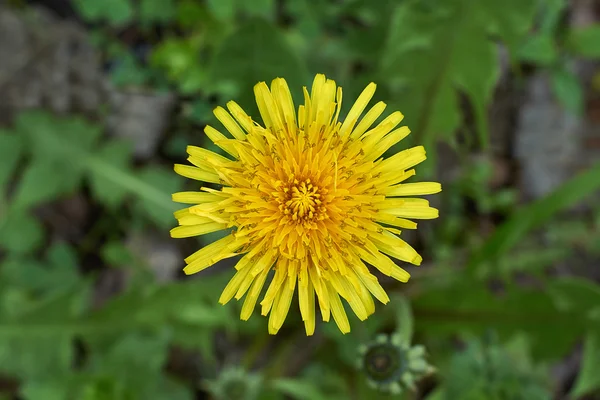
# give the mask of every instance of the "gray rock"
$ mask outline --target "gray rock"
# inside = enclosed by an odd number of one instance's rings
[[[151,157],[155,152],[161,137],[168,125],[170,115],[175,104],[175,96],[168,93],[163,94],[144,92],[125,92],[114,90],[110,92],[111,114],[108,120],[108,128],[110,133],[116,136],[131,139],[134,146],[134,154],[137,158],[144,159]]]
[[[127,241],[127,246],[135,257],[143,261],[143,264],[150,269],[158,282],[168,282],[176,279],[177,275],[183,268],[183,258],[174,241],[155,235],[144,233],[137,233],[133,232],[129,237]]]
[[[543,197],[573,175],[573,171],[579,154],[580,140],[579,133],[583,123],[582,119],[570,113],[558,104],[553,95],[548,76],[544,74],[534,75],[529,81],[526,90],[525,99],[518,116],[518,125],[515,140],[515,155],[521,167],[522,190],[526,197],[531,198]]]
[[[32,8],[22,12],[17,12],[0,6],[0,91],[4,94],[0,99],[1,110],[9,116],[23,109],[41,107],[50,109],[58,113],[64,113],[81,111],[91,113],[99,109],[102,100],[106,98],[99,55],[89,42],[86,31],[75,23],[57,19],[47,10],[40,8]]]

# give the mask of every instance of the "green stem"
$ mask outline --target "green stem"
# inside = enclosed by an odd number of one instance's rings
[[[410,344],[412,341],[414,330],[414,320],[411,308],[409,301],[406,297],[402,296],[395,300],[398,308],[396,316],[396,330],[400,335],[404,343]]]

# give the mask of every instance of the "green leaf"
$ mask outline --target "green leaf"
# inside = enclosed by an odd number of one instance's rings
[[[165,40],[156,47],[151,57],[151,64],[156,67],[166,71],[167,75],[171,81],[176,83],[181,91],[186,94],[194,93],[203,87],[207,78],[207,72],[201,63],[200,58],[200,50],[201,42],[194,36],[186,39],[178,39],[174,38]]]
[[[65,372],[69,370],[71,366],[73,351],[70,339],[60,336],[49,334],[42,334],[34,339],[18,337],[20,335],[15,335],[10,338],[6,338],[2,333],[0,327],[0,372],[14,377],[30,379],[37,378],[48,377],[58,373]]]
[[[191,394],[189,389],[167,378],[162,372],[167,358],[170,342],[170,336],[165,329],[152,333],[128,333],[112,338],[107,337],[90,339],[91,355],[86,369],[87,375],[95,378],[93,383],[86,388],[86,392],[95,394],[90,399],[105,399],[112,398],[157,400],[166,398],[180,400],[191,400]]]
[[[21,113],[17,119],[17,129],[26,136],[29,144],[39,158],[56,162],[62,161],[71,171],[80,169],[96,179],[105,179],[126,190],[148,204],[152,203],[157,208],[170,215],[178,207],[170,200],[170,192],[164,192],[138,178],[135,173],[119,167],[101,157],[94,154],[93,149],[89,147],[93,145],[95,136],[99,130],[97,126],[89,123],[82,119],[54,118],[48,113],[33,111]],[[62,130],[68,128],[66,132]]]
[[[559,307],[553,295],[545,291],[520,288],[515,285],[507,287],[502,295],[493,295],[484,285],[465,279],[433,289],[414,299],[412,303],[416,319],[419,323],[417,329],[436,335],[453,335],[457,332],[470,332],[476,334],[482,334],[491,329],[506,337],[510,337],[518,333],[526,332],[532,340],[532,352],[536,358],[552,360],[561,357],[571,349],[574,343],[590,326],[590,322],[585,312],[576,307]]]
[[[466,349],[456,353],[452,356],[448,370],[445,374],[444,394],[441,399],[463,399],[467,400],[500,399],[523,400],[550,400],[552,397],[545,381],[548,372],[531,365],[526,347],[517,352],[509,352],[506,345],[502,346],[494,342],[493,335],[487,335],[482,343],[473,339]]]
[[[76,117],[64,118],[58,118],[47,112],[41,111],[23,111],[17,117],[15,123],[15,129],[19,135],[23,135],[27,138],[29,146],[33,153],[36,159],[41,158],[48,159],[49,151],[55,152],[61,156],[69,154],[69,150],[61,146],[57,146],[56,139],[61,139],[66,142],[83,150],[90,150],[95,144],[102,132],[99,126],[88,123],[84,119]]]
[[[468,263],[468,269],[474,272],[478,266],[486,262],[497,261],[499,257],[507,253],[511,248],[522,240],[527,233],[549,221],[559,212],[576,204],[600,188],[600,164],[597,164],[566,182],[549,195],[519,209],[488,238],[482,247],[473,254]]]
[[[218,19],[225,21],[231,21],[235,17],[236,7],[236,0],[207,0],[207,4],[208,8],[214,16]]]
[[[590,280],[573,277],[564,277],[548,283],[548,289],[556,298],[559,304],[566,309],[577,309],[580,313],[585,314],[591,317],[600,310],[600,286]]]
[[[43,240],[44,232],[42,225],[35,218],[25,211],[14,210],[9,212],[4,219],[0,221],[0,247],[8,251],[22,254],[34,251],[37,247],[41,245]]]
[[[256,0],[252,2],[242,1],[238,1],[238,7],[244,12],[248,15],[252,16],[256,16],[271,20],[274,18],[276,7],[276,0]]]
[[[125,187],[109,177],[98,174],[91,174],[90,179],[91,188],[95,197],[110,208],[115,208],[121,205],[129,190]],[[130,141],[113,139],[103,145],[96,155],[104,161],[121,170],[126,171],[130,170],[129,165],[131,158],[132,151]]]
[[[130,0],[75,0],[74,5],[76,9],[82,16],[86,20],[90,22],[97,22],[106,21],[115,26],[121,26],[131,21],[133,17],[134,13],[133,7]]]
[[[177,16],[177,20],[180,26],[184,28],[192,28],[195,26],[201,25],[207,16],[207,12],[205,9],[205,7],[194,0],[181,0],[177,2],[177,8],[176,12]]]
[[[131,86],[136,87],[142,87],[148,83],[150,76],[148,69],[141,65],[140,61],[137,61],[133,54],[128,53],[118,58],[117,62],[113,70],[110,71],[110,76],[113,83],[118,87],[127,87]]]
[[[22,154],[23,148],[23,144],[21,139],[19,136],[0,130],[0,160],[3,160],[0,164],[0,198],[4,197],[4,190],[11,177],[18,162]]]
[[[432,10],[416,2],[405,2],[397,7],[392,18],[389,35],[384,50],[379,74],[387,76],[392,83],[390,95],[398,99],[394,107],[400,109],[407,117],[407,124],[415,131],[416,139],[430,149],[438,137],[449,137],[459,125],[462,119],[458,101],[457,89],[467,94],[474,109],[481,146],[486,147],[488,133],[486,108],[499,75],[498,52],[495,44],[486,37],[488,27],[482,19],[483,11],[477,7],[470,7],[448,2]]]
[[[180,323],[194,326],[198,329],[219,326],[229,323],[229,316],[226,308],[216,303],[215,299],[223,289],[224,284],[220,282],[222,276],[216,284],[213,279],[205,279],[201,281],[192,281],[181,284],[180,283],[157,287],[146,287],[142,290],[132,291],[112,300],[103,308],[93,313],[80,322],[78,326],[73,326],[74,329],[92,334],[96,332],[117,332],[128,329],[147,327],[148,328],[160,328],[172,324]]]
[[[554,70],[552,74],[552,86],[554,93],[557,98],[567,110],[577,115],[581,115],[583,112],[584,96],[582,87],[577,76],[573,73],[565,69]]]
[[[169,343],[169,336],[163,332],[156,334],[139,334],[133,333],[120,336],[115,343],[107,347],[96,348],[90,363],[90,367],[94,372],[117,377],[120,384],[137,392],[143,392],[144,387],[152,387],[154,379],[159,373],[166,359]]]
[[[555,34],[560,23],[561,18],[564,13],[564,9],[568,6],[568,2],[561,0],[547,0],[543,2],[540,2],[540,6],[542,9],[542,15],[540,25],[540,31],[551,35]]]
[[[43,161],[34,161],[26,169],[20,181],[12,202],[12,207],[23,209],[27,209],[57,198],[68,190],[72,188],[72,180],[68,179],[60,172],[61,168],[54,163]]]
[[[312,382],[304,380],[285,378],[279,378],[271,381],[271,386],[276,390],[297,400],[327,400],[331,398],[321,391],[319,387]]]
[[[80,286],[75,289],[38,301],[26,310],[12,317],[8,316],[0,316],[0,372],[23,379],[48,379],[67,373],[71,370],[74,350],[70,331],[61,328],[81,309],[79,305],[84,297],[84,291]]]
[[[75,0],[73,3],[78,13],[86,20],[90,21],[94,21],[100,19],[102,14],[102,10],[100,6],[100,1],[93,1]]]
[[[47,269],[49,271],[45,280],[47,285],[54,290],[63,290],[73,286],[80,281],[78,266],[78,261],[77,254],[73,248],[66,243],[56,243],[49,248],[47,255],[47,260],[49,265]]]
[[[116,267],[120,267],[130,265],[133,261],[133,257],[129,249],[122,243],[117,241],[113,241],[108,243],[103,246],[101,253],[102,257],[105,262],[111,266]]]
[[[600,374],[598,374],[600,367],[600,332],[587,334],[584,344],[583,351],[583,358],[577,379],[570,393],[571,398],[578,398],[584,395],[600,390]]]
[[[68,385],[56,379],[46,379],[44,380],[30,380],[26,381],[24,386],[21,388],[20,392],[23,397],[29,400],[62,400],[69,398]]]
[[[293,95],[300,96],[299,88],[307,84],[307,71],[305,65],[291,50],[278,30],[271,24],[263,20],[253,19],[242,26],[224,41],[216,53],[211,66],[210,82],[232,82],[243,94],[239,99],[240,104],[256,119],[258,118],[257,108],[255,104],[252,88],[258,81],[266,81],[269,85],[271,80],[277,77],[285,77]]]
[[[552,65],[558,58],[558,53],[552,36],[548,34],[538,34],[529,37],[520,48],[517,55],[520,60],[545,66]]]
[[[176,175],[170,170],[155,166],[148,166],[139,173],[139,179],[143,182],[161,191],[165,196],[165,200],[170,199],[172,193],[180,191],[183,185],[183,180],[180,176]],[[153,202],[140,198],[138,203],[141,210],[145,213],[158,225],[162,227],[170,227],[173,223],[173,218],[172,214],[166,213]]]
[[[480,7],[482,11],[481,21],[487,24],[490,31],[500,36],[513,51],[521,43],[523,38],[530,30],[534,22],[539,1],[535,0],[506,0],[502,2],[490,1],[477,2],[477,3],[466,2],[467,6]]]
[[[175,17],[175,4],[174,0],[141,0],[139,14],[141,22],[145,24],[162,23],[168,23]]]
[[[0,278],[12,287],[26,290],[38,294],[42,293],[46,296],[51,294],[55,295],[72,289],[80,280],[78,269],[77,255],[72,247],[65,243],[56,243],[51,246],[46,255],[46,262],[42,263],[36,260],[25,258],[18,256],[8,258],[2,265],[0,272]]]
[[[592,58],[596,58],[600,57],[600,25],[597,24],[584,28],[572,30],[569,34],[566,43],[566,48],[575,54],[575,55]]]

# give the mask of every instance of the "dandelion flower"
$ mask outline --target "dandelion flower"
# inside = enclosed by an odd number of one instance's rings
[[[185,274],[197,273],[226,258],[243,255],[234,267],[236,271],[219,299],[222,304],[245,296],[240,319],[247,320],[252,314],[266,282],[268,287],[260,302],[262,316],[268,315],[268,333],[277,334],[287,316],[294,292],[298,291],[299,307],[307,335],[314,334],[316,302],[324,322],[332,317],[343,334],[351,330],[342,300],[346,301],[361,321],[376,311],[373,297],[385,304],[390,300],[371,268],[402,282],[408,282],[409,273],[397,265],[391,258],[417,265],[423,260],[410,245],[398,237],[401,229],[415,229],[417,225],[411,219],[432,219],[438,217],[438,210],[429,206],[428,200],[414,197],[441,192],[441,185],[435,182],[403,183],[415,173],[414,166],[427,159],[423,146],[411,147],[384,160],[383,154],[409,134],[407,126],[398,127],[404,116],[395,111],[373,127],[387,105],[379,101],[360,119],[377,87],[372,82],[362,92],[343,121],[339,120],[343,90],[321,73],[315,77],[310,94],[304,86],[304,104],[295,109],[288,85],[281,77],[272,81],[270,89],[263,81],[254,86],[254,93],[263,124],[256,122],[234,101],[227,102],[227,110],[218,106],[213,113],[231,135],[227,136],[210,126],[205,127],[206,136],[230,156],[223,156],[200,147],[188,146],[189,165],[175,165],[175,171],[184,177],[221,186],[218,190],[204,186],[198,191],[174,193],[173,201],[192,205],[175,213],[179,226],[171,230],[171,237],[180,239],[232,228],[231,234],[204,247],[186,258]]]

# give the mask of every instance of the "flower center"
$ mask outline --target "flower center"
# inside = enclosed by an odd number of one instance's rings
[[[280,210],[293,221],[304,222],[323,219],[321,216],[322,196],[323,192],[320,188],[312,183],[310,178],[300,181],[297,179],[293,179],[288,186],[283,189],[283,198],[279,198]]]

